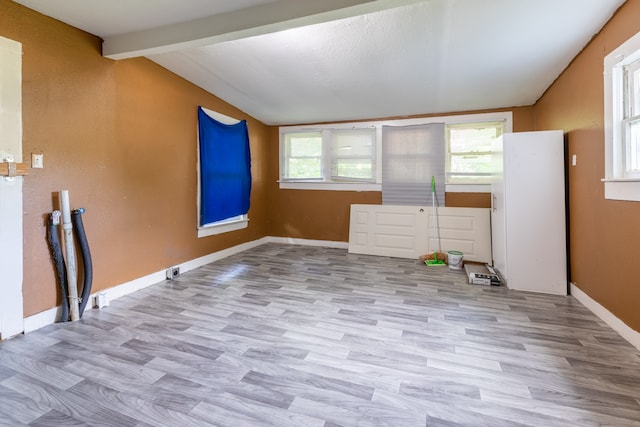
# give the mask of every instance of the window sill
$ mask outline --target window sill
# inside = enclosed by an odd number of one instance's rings
[[[603,181],[605,188],[605,199],[631,201],[640,201],[640,179],[635,178],[627,179],[606,178],[601,180]]]
[[[381,191],[381,184],[373,183],[335,182],[323,182],[315,181],[317,182],[303,181],[279,181],[279,189],[310,190],[319,190],[342,191]]]
[[[238,220],[226,222],[218,224],[204,226],[202,227],[198,227],[197,233],[197,237],[200,238],[215,235],[247,228],[249,220],[247,218],[242,220]]]
[[[310,190],[350,191],[382,191],[382,185],[375,183],[342,183],[338,182],[284,181],[279,181],[279,189]],[[488,193],[491,193],[491,184],[446,184],[446,192]]]

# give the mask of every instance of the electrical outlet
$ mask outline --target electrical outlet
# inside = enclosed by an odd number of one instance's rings
[[[178,277],[180,273],[180,268],[178,267],[171,267],[166,270],[166,279],[168,280],[172,280]]]
[[[108,297],[106,292],[101,292],[96,295],[95,296],[94,303],[94,307],[97,308],[101,308],[105,307],[109,305]]]

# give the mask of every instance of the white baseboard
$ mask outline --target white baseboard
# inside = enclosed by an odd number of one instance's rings
[[[268,237],[268,241],[271,243],[290,244],[312,246],[324,247],[344,249],[348,249],[348,242],[327,241],[321,240],[315,240],[294,238],[280,237]]]
[[[570,291],[572,296],[574,297],[597,316],[635,347],[640,350],[640,333],[632,329],[616,316],[577,287],[574,283],[570,283]]]
[[[294,244],[301,245],[340,248],[348,249],[347,242],[339,242],[277,237],[264,237],[257,240],[245,243],[176,265],[166,267],[179,267],[182,274],[186,272],[227,257],[248,250],[266,243]],[[95,293],[90,296],[90,303],[87,304],[86,309],[92,309],[95,296],[99,293],[104,294],[108,302],[166,280],[166,269],[142,277]],[[24,333],[28,333],[54,323],[59,317],[61,305],[24,318]]]
[[[54,323],[59,317],[59,313],[61,309],[61,305],[56,307],[52,308],[28,317],[24,318],[24,333],[28,333],[34,331],[43,327]]]

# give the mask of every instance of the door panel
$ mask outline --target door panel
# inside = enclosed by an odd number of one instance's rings
[[[481,262],[491,262],[490,210],[478,208],[437,208],[437,223],[434,231],[433,207],[421,206],[374,205],[351,205],[351,217],[349,247],[349,252],[356,253],[397,257],[414,259],[438,249],[443,252],[454,250],[463,252],[465,260]]]
[[[426,207],[414,206],[374,205],[351,205],[351,220],[349,246],[349,252],[356,253],[407,258],[416,258],[427,251],[428,246],[426,229],[427,225]]]
[[[490,218],[490,209],[480,208],[445,208],[437,208],[438,233],[440,238],[439,251],[446,252],[453,250],[463,252],[465,260],[486,263],[491,263],[491,241]],[[436,250],[438,246],[431,221],[434,216],[430,215],[429,233],[430,239],[430,251]]]

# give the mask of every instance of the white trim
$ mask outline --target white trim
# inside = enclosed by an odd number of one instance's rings
[[[24,318],[24,334],[34,331],[43,327],[54,323],[59,317],[59,313],[61,310],[61,305],[56,307],[52,308],[28,317]]]
[[[570,294],[574,297],[587,308],[591,311],[636,348],[640,350],[640,332],[634,330],[627,325],[599,303],[594,300],[581,290],[573,283],[570,283]]]
[[[626,180],[622,179],[601,179],[604,183],[605,199],[631,201],[640,201],[640,181],[631,179]]]
[[[322,190],[345,191],[356,191],[360,192],[367,191],[374,191],[381,192],[381,184],[369,183],[360,183],[350,182],[346,183],[317,181],[313,182],[289,181],[279,181],[279,189],[310,190]]]
[[[384,125],[395,126],[403,126],[436,123],[456,124],[461,123],[491,121],[505,121],[505,133],[512,133],[512,117],[513,115],[511,111],[500,111],[492,113],[469,114],[459,115],[439,116],[416,118],[407,119],[363,121],[346,123],[341,123],[317,125],[306,125],[284,126],[279,127],[280,133],[284,132],[301,132],[313,130],[316,131],[324,129],[345,129],[373,127],[380,127]]]
[[[191,271],[202,266],[225,258],[268,243],[268,237],[262,237],[264,238],[244,243],[225,249],[213,253],[190,261],[185,262],[179,265],[181,272]]]
[[[331,183],[323,182],[301,182],[279,181],[280,189],[307,190],[322,190],[345,191],[353,191],[364,192],[368,191],[377,192],[381,192],[381,184],[365,183],[339,183],[335,182]],[[445,191],[454,193],[458,192],[473,193],[491,193],[491,184],[446,184]]]
[[[200,238],[215,235],[247,228],[249,220],[248,219],[236,220],[227,222],[223,222],[219,223],[209,224],[205,226],[199,226],[197,232],[197,237]]]
[[[276,237],[267,237],[269,243],[289,244],[309,246],[323,247],[343,249],[348,249],[348,242],[330,241],[318,240],[302,239],[298,238]]]

